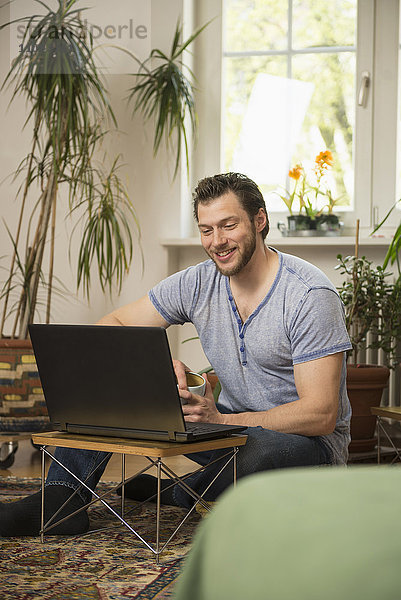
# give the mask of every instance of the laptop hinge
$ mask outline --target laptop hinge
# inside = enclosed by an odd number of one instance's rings
[[[174,431],[168,431],[168,435],[169,441],[175,441],[176,439],[176,435]]]

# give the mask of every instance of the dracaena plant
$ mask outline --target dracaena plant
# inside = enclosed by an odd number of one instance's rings
[[[92,265],[96,264],[102,290],[115,286],[119,289],[133,257],[133,232],[139,234],[135,213],[119,173],[120,158],[111,159],[111,168],[107,173],[95,158],[101,141],[107,133],[107,127],[117,125],[104,84],[93,58],[93,40],[81,19],[77,0],[56,0],[54,10],[43,2],[37,0],[38,9],[46,12],[18,19],[18,24],[25,24],[25,33],[18,53],[2,85],[11,88],[11,102],[18,97],[24,97],[29,107],[25,127],[30,126],[32,131],[30,148],[18,166],[15,175],[23,180],[19,188],[20,213],[16,232],[10,233],[12,254],[9,269],[1,295],[3,306],[0,328],[0,335],[4,335],[5,323],[12,319],[11,336],[25,338],[28,334],[28,324],[32,322],[41,301],[46,303],[46,321],[50,318],[52,294],[55,290],[54,257],[56,213],[64,196],[70,199],[63,208],[65,214],[78,214],[84,232],[79,245],[78,257],[77,284],[89,295]],[[10,22],[1,25],[0,31],[10,26]],[[68,189],[68,194],[61,194],[64,188]]]
[[[158,151],[161,143],[164,138],[168,148],[172,148],[175,155],[175,165],[173,179],[177,175],[183,148],[184,148],[187,170],[189,170],[189,131],[194,137],[197,127],[197,118],[194,97],[194,74],[184,60],[184,52],[209,23],[207,23],[196,31],[186,40],[181,42],[182,32],[182,26],[178,22],[175,32],[169,56],[160,49],[153,49],[149,57],[144,62],[140,62],[139,70],[135,75],[137,83],[130,89],[129,101],[133,103],[133,112],[140,112],[145,120],[153,119],[155,124],[153,148],[155,155]]]

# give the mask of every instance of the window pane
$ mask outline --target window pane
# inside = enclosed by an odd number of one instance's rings
[[[287,15],[288,11],[288,2],[284,1],[270,0],[225,0],[225,51],[242,51],[251,50],[256,51],[269,49],[274,50],[286,48],[288,31]]]
[[[224,134],[225,152],[224,163],[226,171],[235,169],[235,165],[241,164],[242,151],[247,152],[248,146],[247,122],[250,117],[253,121],[252,113],[253,109],[249,106],[250,100],[252,106],[256,103],[266,115],[265,98],[263,91],[259,102],[259,95],[254,93],[251,100],[251,93],[254,89],[256,80],[259,74],[269,73],[273,78],[281,79],[286,74],[286,61],[284,57],[253,57],[249,58],[225,58],[224,63],[225,99],[224,114]],[[254,117],[258,118],[259,110],[254,112]],[[244,135],[243,139],[239,139],[242,131]]]
[[[357,0],[332,0],[328,1],[316,0],[293,0],[293,38],[292,42],[294,48],[304,48],[318,46],[355,46],[356,42],[356,32]]]
[[[230,0],[225,3],[228,18],[231,9],[242,9],[248,20],[242,30],[241,48],[249,49],[246,57],[224,57],[224,112],[223,129],[224,169],[243,172],[255,180],[266,195],[270,210],[285,211],[285,206],[278,194],[284,186],[288,189],[288,171],[297,163],[312,168],[316,155],[327,148],[333,153],[334,163],[329,182],[330,190],[340,206],[353,206],[353,149],[355,101],[355,47],[344,52],[343,45],[354,45],[356,33],[356,0],[334,0],[335,9],[324,0],[291,0],[292,10],[287,11],[288,27],[282,29],[297,36],[299,52],[295,48],[294,40],[287,40],[287,48],[270,53],[266,48],[267,56],[252,56],[256,26],[249,23],[249,15],[258,8],[262,10],[262,3],[245,0]],[[275,23],[276,9],[282,20],[282,4],[279,0],[265,2],[265,19]],[[330,52],[320,46],[342,46]],[[237,10],[235,28],[240,14]],[[263,19],[262,13],[258,15],[259,22]],[[231,36],[228,29],[225,36]]]
[[[326,54],[298,55],[293,59],[293,75],[296,80],[313,82],[314,87],[309,106],[307,110],[292,158],[292,164],[299,162],[313,161],[316,155],[326,148],[332,151],[334,160],[332,190],[335,198],[340,198],[338,205],[350,205],[353,194],[353,140],[355,105],[355,53]]]

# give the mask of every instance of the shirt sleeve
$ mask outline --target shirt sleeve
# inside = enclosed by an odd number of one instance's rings
[[[345,323],[344,309],[340,298],[334,290],[322,287],[310,289],[299,303],[291,322],[290,333],[293,361],[293,365],[323,357],[332,354],[352,349]]]
[[[194,304],[199,293],[199,277],[196,267],[189,267],[189,268],[174,274],[163,280],[155,286],[149,292],[149,298],[156,309],[169,324],[182,324],[192,321],[192,313]]]

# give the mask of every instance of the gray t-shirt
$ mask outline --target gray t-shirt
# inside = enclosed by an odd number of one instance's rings
[[[156,285],[149,293],[150,301],[169,324],[194,323],[204,351],[219,378],[222,388],[218,403],[234,412],[266,410],[298,399],[294,378],[293,365],[351,349],[351,345],[346,331],[343,306],[335,288],[324,274],[316,267],[299,258],[276,251],[279,257],[279,269],[269,292],[249,318],[243,324],[239,315],[231,292],[229,278],[221,274],[211,259],[176,273]],[[336,428],[334,432],[321,438],[333,453],[333,463],[346,463],[351,411],[346,389],[346,372],[344,355]]]

